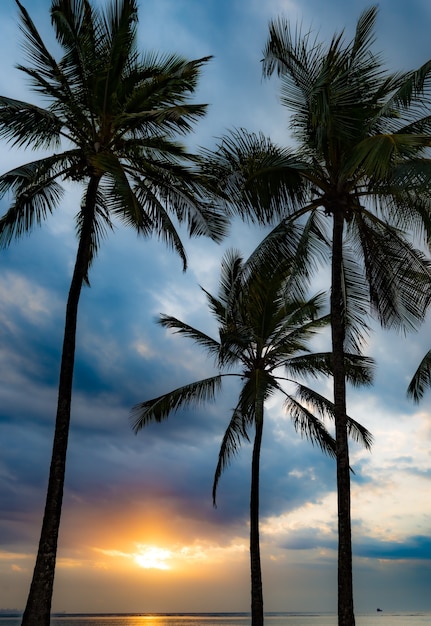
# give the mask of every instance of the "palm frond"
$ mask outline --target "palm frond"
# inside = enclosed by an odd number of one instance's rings
[[[207,351],[216,358],[218,358],[218,354],[220,350],[220,343],[204,333],[183,322],[172,316],[161,314],[157,322],[165,328],[172,329],[179,334],[188,337]]]
[[[431,83],[431,61],[427,60],[422,66],[415,70],[398,75],[396,88],[392,92],[385,105],[385,112],[395,110],[400,112],[400,119],[404,120],[406,115],[410,120],[413,116],[416,119],[422,115],[429,116],[429,110],[426,103],[430,95]]]
[[[301,403],[305,403],[313,407],[316,412],[324,418],[334,419],[334,404],[322,395],[306,386],[296,383],[296,396]],[[373,441],[373,436],[366,428],[347,415],[346,417],[348,433],[353,440],[362,445],[368,450],[370,449]]]
[[[198,173],[189,168],[171,161],[171,153],[164,152],[161,159],[155,158],[145,160],[139,159],[133,163],[135,186],[135,194],[153,221],[155,233],[160,235],[168,213],[172,214],[177,218],[179,223],[184,223],[190,236],[206,236],[218,242],[225,236],[228,223],[227,217],[220,208],[205,197],[205,191]],[[183,159],[188,156],[183,152],[181,156]],[[174,249],[180,252],[176,245]]]
[[[57,64],[54,58],[49,52],[44,43],[36,27],[30,17],[28,12],[19,0],[15,0],[19,8],[20,18],[19,28],[24,37],[24,42],[23,47],[25,53],[35,70],[48,79],[57,71]]]
[[[345,336],[344,349],[348,352],[353,351],[359,353],[364,344],[369,333],[368,321],[370,314],[370,298],[369,289],[363,269],[363,266],[358,263],[357,253],[349,249],[349,239],[344,247],[342,263],[342,283],[344,314]]]
[[[373,359],[360,354],[350,353],[346,352],[344,356],[345,372],[347,381],[356,387],[359,386],[367,386],[372,384],[374,375],[375,363]]]
[[[96,79],[96,73],[105,59],[98,52],[97,41],[102,39],[100,31],[100,15],[97,9],[91,5],[88,0],[53,0],[51,7],[51,21],[55,31],[56,38],[64,52],[61,64],[61,68],[67,84],[71,86],[78,96],[88,103],[87,97],[89,92],[88,88],[92,78]]]
[[[322,421],[317,417],[306,407],[299,402],[292,396],[286,395],[285,404],[285,409],[289,414],[292,420],[295,429],[301,436],[309,441],[312,445],[316,445],[325,453],[334,458],[336,457],[335,441],[325,427]]]
[[[356,145],[352,151],[350,157],[346,162],[345,167],[345,174],[346,178],[355,175],[355,172],[361,171],[370,179],[384,180],[391,176],[394,168],[398,162],[414,157],[423,152],[430,143],[429,134],[409,133],[403,134],[398,133],[388,134],[379,134],[367,137]]]
[[[290,88],[295,104],[308,95],[310,84],[316,79],[320,69],[320,59],[322,55],[323,46],[311,32],[304,33],[297,27],[293,32],[289,21],[283,17],[269,22],[269,35],[264,51],[264,56],[262,60],[263,76],[270,77],[274,72],[285,81],[291,81]]]
[[[275,267],[286,272],[285,290],[289,298],[298,299],[304,299],[313,274],[319,268],[319,263],[326,260],[329,248],[322,216],[319,211],[311,209],[309,214],[305,220],[301,220],[301,214],[311,208],[307,206],[289,218],[284,219],[268,233],[251,254],[245,265],[244,271],[254,274],[264,272],[273,272]]]
[[[218,375],[186,385],[185,385],[163,395],[136,405],[132,408],[130,417],[132,428],[135,433],[151,422],[160,422],[180,409],[192,406],[198,406],[214,399],[216,393],[221,387],[222,376]]]
[[[371,450],[374,438],[370,431],[361,424],[352,418],[347,415],[347,431],[352,440],[361,445],[367,450],[369,451]]]
[[[225,432],[220,446],[217,465],[214,476],[212,491],[213,505],[216,506],[216,498],[219,481],[222,474],[230,464],[232,460],[238,453],[243,440],[249,441],[249,437],[244,427],[244,419],[238,404],[233,411],[231,419]]]
[[[289,297],[287,290],[283,287],[282,297],[280,299],[281,311],[284,317],[283,322],[280,327],[290,333],[291,338],[295,338],[300,336],[309,337],[316,331],[328,325],[328,316],[321,316],[325,307],[327,310],[327,294],[324,292],[320,292],[306,300],[300,300]]]
[[[294,376],[309,377],[316,378],[322,375],[329,376],[333,376],[332,357],[332,352],[325,352],[323,353],[313,353],[287,357],[284,360],[283,364],[287,371],[291,380]],[[375,364],[373,359],[359,354],[349,353],[344,353],[344,364],[346,376],[346,380],[354,386],[367,386],[372,384]]]
[[[332,353],[317,353],[297,354],[291,351],[289,356],[287,350],[283,359],[283,352],[277,352],[280,363],[285,369],[291,381],[296,376],[315,379],[321,376],[328,376],[332,375]]]
[[[91,225],[91,231],[88,252],[87,266],[85,274],[85,284],[90,285],[88,274],[93,262],[97,255],[100,247],[101,242],[114,227],[110,217],[109,212],[106,208],[107,203],[103,192],[99,189],[96,196],[95,207],[93,218]],[[85,227],[86,215],[86,211],[81,209],[76,216],[76,232],[78,241],[80,241]],[[85,192],[81,204],[83,208],[85,205]]]
[[[350,58],[354,60],[356,67],[358,62],[363,60],[365,63],[369,63],[370,59],[370,47],[375,43],[375,26],[378,10],[377,6],[371,6],[363,11],[358,20],[354,38],[351,45]]]
[[[142,207],[141,198],[137,196],[133,183],[122,162],[115,154],[102,152],[95,155],[92,160],[93,166],[100,172],[104,172],[104,177],[107,180],[103,184],[106,189],[107,207],[111,213],[127,226],[132,226],[137,233],[144,236],[149,236],[155,229],[154,223],[144,205]]]
[[[123,87],[125,98],[125,106],[123,111],[124,129],[133,128],[143,136],[154,133],[160,133],[169,138],[179,134],[183,135],[189,133],[196,122],[206,114],[207,106],[190,102],[190,97],[194,93],[202,67],[209,61],[211,57],[206,57],[192,61],[187,60],[177,55],[162,55],[146,54],[130,75],[125,77]]]
[[[407,395],[413,399],[417,403],[421,400],[425,392],[431,385],[431,351],[428,351],[421,361],[409,384],[407,391]]]
[[[214,152],[204,150],[202,170],[208,181],[208,186],[213,187],[223,203],[227,211],[253,223],[265,224],[272,223],[287,216],[302,205],[305,199],[306,182],[301,173],[306,169],[304,165],[292,151],[278,147],[262,134],[253,134],[241,129],[232,132],[223,139]]]
[[[422,252],[413,247],[399,230],[383,222],[369,212],[363,211],[355,216],[356,231],[360,242],[360,250],[364,260],[366,275],[369,286],[371,304],[380,322],[386,327],[394,327],[403,329],[415,328],[423,319],[431,298],[431,264]]]
[[[57,162],[56,158],[47,158],[18,167],[0,176],[0,195],[3,196],[6,192],[11,191],[15,197],[11,206],[0,219],[0,247],[7,247],[14,238],[19,238],[30,232],[35,225],[40,225],[46,218],[58,205],[63,195],[63,188],[55,181],[61,171],[56,171]]]
[[[227,309],[224,303],[218,298],[214,296],[202,287],[201,288],[207,299],[208,306],[210,311],[214,316],[218,324],[221,326],[226,322],[227,316]]]
[[[25,102],[0,95],[0,136],[10,142],[12,146],[22,148],[31,147],[34,149],[48,149],[57,148],[60,144],[60,134],[62,123],[55,114],[30,103]]]
[[[187,268],[187,255],[181,238],[167,210],[165,205],[161,200],[151,180],[147,178],[138,181],[134,188],[134,194],[138,203],[136,207],[141,216],[140,221],[143,226],[146,221],[147,227],[146,235],[152,233],[158,237],[170,248],[176,252],[182,261],[184,272]],[[124,204],[120,208],[120,214],[128,223],[132,216]]]
[[[238,294],[240,284],[239,280],[243,271],[243,258],[239,251],[232,249],[228,249],[224,255],[222,260],[219,284],[219,300],[227,307],[233,305],[235,299]]]
[[[390,179],[382,184],[376,186],[376,193],[388,193],[394,201],[404,207],[411,208],[407,212],[402,210],[397,211],[397,216],[401,217],[407,213],[407,219],[409,220],[415,217],[411,209],[416,207],[423,195],[429,196],[429,190],[431,182],[431,163],[429,159],[418,156],[405,159],[396,164],[392,170]]]
[[[135,70],[137,63],[137,38],[138,6],[136,0],[127,0],[121,3],[113,3],[108,6],[103,16],[103,36],[101,43],[105,51],[105,55],[109,60],[109,68],[104,83],[105,95],[118,92],[122,82],[131,71]],[[110,109],[111,104],[106,97],[103,105],[105,109]]]

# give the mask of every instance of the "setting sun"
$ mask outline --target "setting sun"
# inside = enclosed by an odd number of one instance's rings
[[[133,555],[135,562],[141,567],[147,569],[157,569],[166,570],[171,568],[167,561],[172,558],[172,553],[171,551],[153,546],[141,546],[139,552]]]

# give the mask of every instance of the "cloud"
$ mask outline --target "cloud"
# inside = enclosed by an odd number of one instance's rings
[[[362,541],[357,548],[356,552],[359,556],[378,559],[402,560],[431,560],[431,536],[409,536],[403,542],[393,542],[377,541],[370,537],[367,541]]]

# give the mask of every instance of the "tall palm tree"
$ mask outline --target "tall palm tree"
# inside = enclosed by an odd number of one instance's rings
[[[163,395],[136,405],[132,411],[133,428],[136,432],[152,421],[160,422],[179,409],[213,399],[220,389],[223,377],[234,376],[242,380],[238,400],[222,440],[213,486],[213,500],[215,504],[217,486],[221,474],[237,451],[243,440],[249,440],[249,430],[254,428],[251,474],[250,506],[251,613],[253,626],[262,626],[264,618],[259,533],[259,493],[260,461],[265,402],[277,392],[284,396],[285,408],[292,418],[296,430],[330,455],[335,455],[335,442],[313,410],[321,416],[333,416],[333,405],[324,397],[298,381],[297,376],[327,374],[331,371],[330,354],[308,352],[309,338],[329,322],[327,316],[319,317],[323,299],[321,294],[307,301],[292,298],[286,261],[282,260],[270,268],[260,267],[258,262],[244,263],[238,253],[229,251],[223,260],[218,298],[205,291],[210,311],[218,324],[219,338],[215,339],[208,335],[171,316],[161,315],[159,324],[192,339],[213,357],[219,372],[214,376],[189,384]],[[353,381],[358,384],[370,382],[371,362],[365,358],[346,355],[346,367]],[[352,435],[369,447],[371,443],[370,433],[349,417],[348,428]]]
[[[25,8],[17,1],[28,66],[17,66],[29,78],[32,89],[44,98],[46,107],[0,96],[0,135],[15,146],[56,152],[15,168],[0,177],[0,194],[13,193],[13,203],[0,220],[0,245],[5,246],[40,223],[60,205],[62,190],[59,181],[75,181],[84,192],[76,218],[78,247],[67,303],[58,395],[57,414],[48,489],[38,554],[22,625],[48,626],[49,622],[63,490],[70,415],[78,306],[82,285],[88,282],[88,272],[104,234],[113,228],[115,220],[132,227],[143,236],[156,235],[176,251],[186,267],[185,250],[170,215],[187,224],[190,235],[207,235],[218,241],[223,235],[226,220],[205,199],[196,169],[195,157],[178,142],[178,137],[191,131],[195,122],[205,114],[205,106],[190,102],[201,70],[208,58],[190,61],[175,55],[137,54],[137,0],[113,0],[104,12],[92,6],[89,0],[52,0],[51,20],[62,55],[58,60],[49,52]]]
[[[299,28],[292,31],[287,20],[281,19],[271,22],[263,60],[263,73],[268,77],[277,72],[281,82],[281,103],[291,111],[290,125],[295,139],[295,148],[282,149],[265,137],[240,130],[228,135],[208,161],[207,172],[222,187],[231,210],[249,219],[263,223],[281,221],[260,248],[269,260],[279,255],[283,246],[289,246],[289,229],[293,219],[305,220],[304,235],[312,233],[327,243],[331,262],[331,297],[330,304],[335,425],[336,429],[339,551],[338,566],[338,613],[340,626],[354,626],[349,461],[346,415],[346,373],[343,355],[349,342],[359,347],[362,321],[368,312],[374,313],[384,327],[412,328],[422,320],[431,296],[430,263],[412,244],[405,231],[411,231],[429,241],[431,232],[430,208],[431,166],[426,150],[430,144],[431,124],[430,110],[431,60],[415,71],[391,74],[386,71],[379,55],[373,51],[376,8],[372,7],[362,12],[352,41],[345,41],[343,34],[335,35],[327,46]],[[302,271],[313,252],[304,236],[298,267]]]

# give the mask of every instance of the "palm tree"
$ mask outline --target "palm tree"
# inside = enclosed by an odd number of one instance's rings
[[[280,254],[283,246],[290,247],[290,229],[293,219],[305,221],[303,243],[297,267],[302,271],[312,257],[313,250],[307,244],[308,233],[327,243],[331,262],[331,294],[330,305],[335,426],[336,430],[339,550],[338,567],[338,613],[340,626],[354,626],[349,461],[346,415],[346,373],[343,355],[348,344],[360,346],[361,327],[370,311],[386,327],[413,328],[422,320],[431,296],[430,263],[412,244],[406,235],[407,230],[430,240],[431,228],[430,197],[431,167],[426,151],[430,144],[431,118],[429,114],[430,98],[431,60],[415,71],[391,74],[384,69],[380,56],[373,52],[376,7],[371,7],[361,14],[353,40],[346,42],[342,33],[334,36],[328,46],[297,28],[293,32],[285,18],[271,22],[269,38],[264,51],[263,72],[268,77],[277,72],[281,82],[281,102],[292,112],[291,126],[296,144],[294,148],[283,149],[261,135],[238,130],[225,137],[212,156],[208,154],[207,173],[223,190],[231,211],[258,223],[280,222],[264,242],[260,252],[270,260]]]
[[[308,348],[309,338],[329,322],[327,317],[318,317],[323,301],[322,293],[307,301],[291,297],[291,282],[287,276],[287,263],[283,260],[269,268],[259,267],[259,261],[244,263],[237,252],[228,252],[223,260],[218,298],[205,291],[210,311],[218,324],[219,340],[214,338],[171,316],[161,315],[159,324],[192,339],[213,357],[219,371],[216,375],[181,387],[156,398],[138,404],[132,410],[132,421],[135,432],[154,421],[160,422],[178,409],[212,400],[220,389],[224,377],[233,376],[242,380],[238,399],[222,441],[213,486],[213,502],[216,503],[216,491],[220,476],[238,450],[243,440],[249,440],[249,430],[254,428],[251,474],[250,507],[251,614],[253,626],[262,626],[264,618],[259,535],[259,471],[264,418],[264,403],[277,392],[284,396],[286,410],[290,413],[296,430],[330,455],[335,455],[335,442],[313,410],[323,416],[333,416],[333,405],[324,397],[296,380],[296,376],[327,374],[331,371],[330,354],[310,354]],[[353,381],[358,384],[370,382],[371,363],[365,358],[346,355],[346,367]],[[371,434],[349,417],[348,428],[352,435],[369,447],[371,443]]]
[[[88,272],[104,234],[112,229],[116,220],[132,227],[143,236],[156,235],[176,251],[186,268],[185,252],[170,213],[180,222],[186,222],[190,235],[207,235],[218,241],[223,235],[226,219],[205,200],[196,170],[196,160],[176,139],[190,132],[194,123],[205,114],[205,106],[190,102],[201,70],[208,58],[190,61],[174,55],[137,54],[137,0],[113,0],[104,13],[86,0],[52,0],[51,20],[62,55],[58,62],[48,50],[24,6],[17,0],[28,66],[17,66],[30,80],[31,88],[47,102],[46,107],[0,96],[0,135],[15,146],[56,152],[15,168],[0,177],[0,194],[13,193],[13,203],[0,220],[0,245],[4,247],[42,222],[60,203],[62,195],[61,180],[77,182],[83,191],[81,205],[76,216],[78,247],[67,303],[54,440],[46,504],[37,559],[22,625],[48,626],[49,622],[63,490],[70,415],[78,306],[82,285],[88,282]]]

